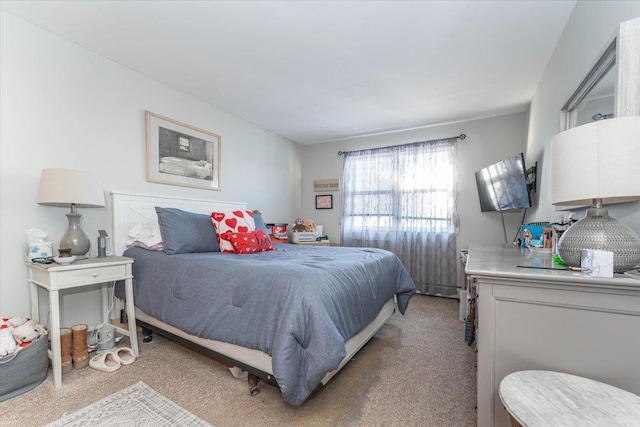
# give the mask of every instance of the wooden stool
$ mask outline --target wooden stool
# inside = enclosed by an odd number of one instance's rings
[[[640,396],[618,388],[593,380],[569,374],[547,371],[532,370],[512,373],[502,380],[499,387],[500,400],[511,417],[512,427],[590,426],[640,426]]]

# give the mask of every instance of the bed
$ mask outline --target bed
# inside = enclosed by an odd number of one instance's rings
[[[213,165],[205,160],[199,160],[195,161],[176,157],[161,157],[159,165],[159,172],[164,173],[200,179],[212,179],[213,173]]]
[[[213,252],[168,254],[139,248],[130,248],[125,251],[128,230],[142,220],[156,216],[155,207],[175,208],[194,213],[209,214],[213,211],[247,210],[244,203],[210,201],[112,193],[113,231],[114,253],[133,257],[135,317],[139,324],[211,354],[223,362],[248,372],[253,382],[260,378],[276,382],[285,401],[293,405],[301,405],[318,386],[326,384],[384,324],[397,308],[404,313],[416,287],[397,257],[389,252],[371,248],[326,247],[274,244],[274,250],[247,255]]]

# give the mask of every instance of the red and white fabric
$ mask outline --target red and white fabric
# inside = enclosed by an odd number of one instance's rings
[[[253,213],[250,211],[239,211],[225,212],[212,212],[211,215],[212,221],[216,231],[219,246],[221,252],[230,253],[236,253],[230,239],[230,234],[235,233],[247,233],[255,230],[255,223],[253,217]]]
[[[250,254],[265,251],[270,251],[275,249],[270,240],[262,230],[255,230],[244,233],[239,232],[237,233],[229,233],[229,239],[233,247],[236,254]]]

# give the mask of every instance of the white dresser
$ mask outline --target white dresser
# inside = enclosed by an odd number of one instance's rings
[[[476,281],[478,293],[478,426],[509,426],[509,418],[498,396],[500,381],[510,373],[523,370],[546,370],[563,372],[593,379],[640,395],[640,281],[620,275],[611,279],[590,277],[583,273],[564,270],[548,270],[553,267],[551,255],[538,255],[512,245],[506,246],[471,245],[466,270]],[[520,265],[545,269],[517,267]]]

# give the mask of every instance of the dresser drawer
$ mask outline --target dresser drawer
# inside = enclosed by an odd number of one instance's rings
[[[114,266],[102,266],[98,268],[90,268],[57,272],[58,286],[60,288],[82,284],[102,283],[119,280],[123,280],[126,276],[126,265],[116,265]]]

